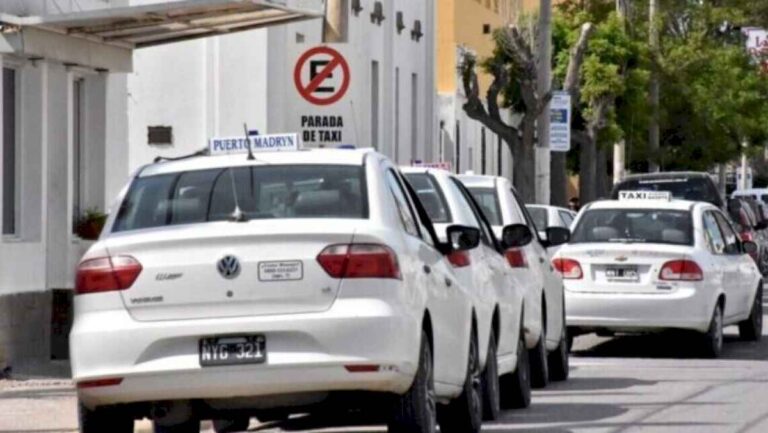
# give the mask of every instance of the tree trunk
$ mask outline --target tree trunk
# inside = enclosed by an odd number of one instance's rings
[[[526,116],[521,126],[523,136],[519,148],[515,150],[513,181],[515,187],[526,204],[530,204],[535,203],[536,198],[535,183],[535,141],[536,121],[535,117]]]
[[[607,172],[608,160],[606,148],[602,146],[597,149],[596,168],[596,184],[595,199],[601,199],[606,198],[609,194],[609,188],[610,183]]]
[[[566,207],[568,198],[567,195],[567,180],[566,159],[567,153],[563,152],[553,152],[551,158],[551,176],[550,180],[551,186],[551,191],[550,204],[556,206]]]
[[[591,136],[582,145],[580,165],[581,165],[580,174],[580,202],[585,205],[595,200],[596,196],[596,184],[597,180],[596,173],[596,162],[597,154],[595,141]]]

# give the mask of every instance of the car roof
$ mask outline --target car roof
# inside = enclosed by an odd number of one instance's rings
[[[501,179],[496,176],[484,175],[464,174],[458,176],[461,181],[468,187],[486,187],[490,188],[495,187],[497,179]]]
[[[175,161],[163,161],[145,166],[140,172],[139,177],[144,177],[162,174],[230,167],[275,165],[340,165],[359,166],[363,165],[365,158],[371,156],[383,158],[379,153],[372,149],[307,149],[306,150],[275,152],[260,152],[254,154],[255,160],[248,160],[247,154],[237,154],[217,156],[198,156]]]
[[[586,210],[615,209],[664,209],[682,211],[691,211],[697,206],[703,206],[709,208],[717,209],[715,206],[704,202],[695,202],[684,200],[673,199],[668,201],[662,200],[604,200],[591,203],[587,206]]]
[[[536,204],[527,204],[526,207],[531,208],[540,208],[544,209],[561,211],[570,212],[574,212],[569,209],[557,206],[546,205]]]
[[[455,175],[449,171],[443,169],[435,168],[420,167],[406,166],[401,166],[400,171],[406,174],[421,173],[438,174],[444,175],[453,176]]]

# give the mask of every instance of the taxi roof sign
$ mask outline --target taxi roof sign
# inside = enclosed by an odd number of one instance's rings
[[[223,137],[213,138],[209,140],[209,147],[210,155],[220,155],[243,154],[248,153],[249,147],[249,141],[251,150],[255,153],[260,152],[296,151],[300,149],[300,142],[298,134],[293,133],[289,134],[257,135],[246,138],[245,136],[234,137]]]
[[[624,201],[670,201],[672,198],[672,193],[668,191],[619,191],[619,200]]]
[[[452,171],[452,165],[450,161],[429,162],[425,162],[420,160],[412,160],[411,165],[412,167],[416,168],[435,169],[439,169],[447,171]]]

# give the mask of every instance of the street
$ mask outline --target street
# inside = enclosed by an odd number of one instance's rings
[[[757,343],[745,343],[738,340],[736,327],[726,329],[726,343],[722,359],[704,360],[688,355],[693,349],[678,335],[604,338],[591,335],[577,338],[572,356],[570,380],[563,383],[553,383],[546,390],[534,392],[533,404],[529,409],[505,412],[500,421],[484,425],[483,432],[583,433],[649,432],[654,433],[712,432],[735,433],[762,432],[768,429],[768,337]],[[0,381],[0,433],[67,433],[77,431],[75,395],[69,380],[45,380],[32,379],[25,381]],[[386,431],[383,426],[366,426],[364,422],[344,415],[329,418],[295,417],[279,426],[252,423],[249,431],[270,433],[287,432],[360,433]],[[140,422],[135,429],[137,433],[152,432],[149,422]],[[206,423],[206,432],[213,432]]]

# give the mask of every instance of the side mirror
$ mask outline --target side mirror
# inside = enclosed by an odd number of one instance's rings
[[[481,231],[477,228],[458,225],[452,225],[447,228],[447,238],[452,251],[467,251],[476,248],[480,243]]]
[[[515,224],[504,227],[502,234],[502,245],[505,249],[522,247],[526,246],[532,242],[534,238],[534,235],[528,226],[521,224]]]
[[[561,227],[549,227],[546,231],[547,246],[551,247],[555,246],[559,246],[565,244],[569,242],[571,237],[571,232],[569,229]]]
[[[757,254],[759,249],[757,244],[754,242],[750,241],[746,241],[742,243],[744,252],[747,254],[753,255]]]

